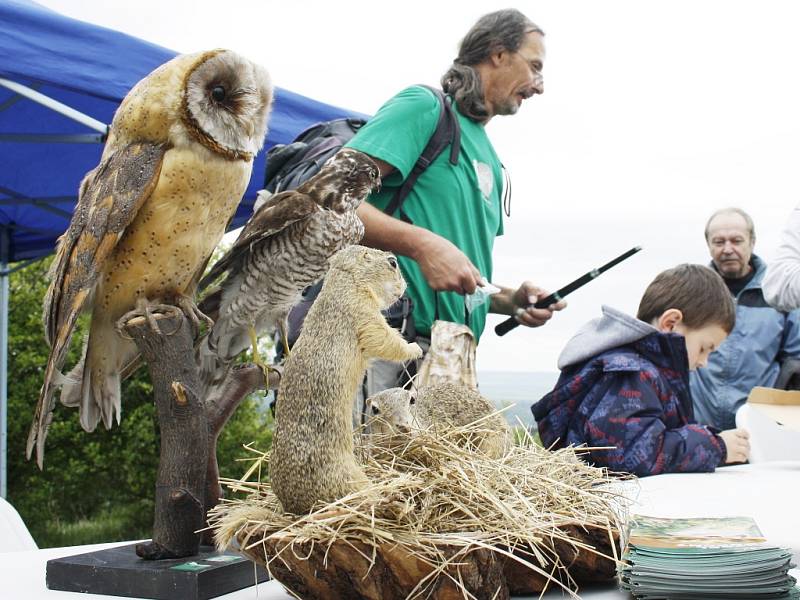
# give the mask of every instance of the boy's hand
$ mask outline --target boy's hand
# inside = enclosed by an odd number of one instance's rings
[[[750,451],[749,434],[747,430],[743,429],[734,429],[730,430],[722,431],[719,435],[723,440],[726,446],[727,451],[726,464],[735,463],[741,463],[748,460]]]

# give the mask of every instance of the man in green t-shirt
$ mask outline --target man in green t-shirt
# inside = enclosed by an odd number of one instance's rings
[[[495,236],[502,234],[502,166],[484,129],[493,116],[515,114],[524,100],[543,92],[542,70],[545,53],[542,31],[518,10],[510,9],[487,14],[479,19],[462,41],[458,56],[442,79],[443,90],[452,100],[461,130],[461,143],[457,165],[450,165],[448,148],[421,175],[396,215],[387,215],[382,212],[397,189],[409,174],[434,131],[442,106],[432,91],[420,86],[409,87],[388,101],[347,145],[375,158],[381,172],[383,188],[357,210],[365,226],[364,244],[397,253],[414,307],[413,316],[418,336],[429,337],[432,323],[438,319],[468,324],[478,339],[483,332],[487,311],[514,316],[522,324],[533,328],[544,324],[565,305],[561,302],[546,309],[535,309],[530,306],[548,293],[526,280],[517,289],[504,287],[486,303],[466,313],[464,295],[474,293],[483,279],[492,280],[492,250]],[[369,394],[394,384],[390,380],[368,388]]]

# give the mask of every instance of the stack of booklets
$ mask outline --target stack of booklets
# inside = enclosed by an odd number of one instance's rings
[[[788,572],[793,568],[791,551],[769,544],[754,521],[748,517],[671,519],[640,516],[632,516],[627,550],[624,555],[620,573],[622,587],[637,598],[647,600],[800,599],[800,590],[795,587],[796,581]]]

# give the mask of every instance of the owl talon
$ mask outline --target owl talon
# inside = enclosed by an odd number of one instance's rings
[[[133,320],[139,318],[145,319],[152,332],[162,335],[169,336],[174,334],[180,329],[180,324],[172,331],[166,332],[160,327],[156,315],[161,315],[164,317],[182,315],[179,309],[174,306],[166,304],[150,304],[144,299],[139,298],[136,303],[137,307],[125,314],[116,322],[115,327],[119,335],[125,339],[133,339],[131,335],[127,332],[127,325]]]
[[[150,327],[153,332],[161,335],[168,336],[174,335],[180,328],[180,320],[178,327],[172,331],[166,332],[162,329],[157,320],[156,315],[163,315],[164,317],[175,316],[183,316],[182,312],[174,306],[166,304],[154,304],[146,306],[144,313]]]
[[[192,323],[194,331],[195,337],[199,335],[201,328],[201,323],[205,323],[206,327],[210,330],[214,325],[214,321],[200,310],[195,302],[190,297],[181,295],[176,298],[176,304],[183,312]]]

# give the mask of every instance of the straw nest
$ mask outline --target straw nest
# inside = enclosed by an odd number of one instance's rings
[[[270,454],[254,451],[254,463],[242,480],[223,480],[231,490],[250,492],[245,500],[226,500],[210,512],[209,520],[219,547],[238,546],[239,551],[262,565],[295,596],[302,598],[507,598],[510,593],[535,593],[555,584],[574,594],[580,583],[613,579],[622,529],[628,511],[624,497],[604,469],[587,466],[572,448],[551,452],[538,446],[528,434],[503,457],[493,459],[475,451],[473,442],[487,433],[480,422],[446,432],[421,431],[412,437],[357,438],[356,453],[372,485],[332,503],[315,507],[309,515],[285,514],[269,486],[260,476],[266,472]]]

